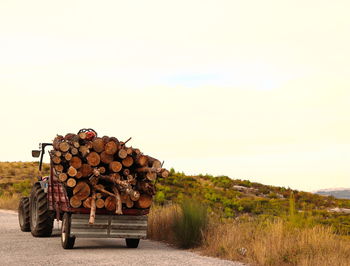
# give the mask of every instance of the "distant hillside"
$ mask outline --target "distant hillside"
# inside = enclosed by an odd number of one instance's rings
[[[165,179],[160,179],[156,185],[157,189],[157,193],[154,198],[155,203],[161,205],[180,202],[186,197],[203,203],[207,205],[210,213],[218,215],[224,218],[232,218],[243,215],[267,217],[272,216],[286,216],[291,210],[291,206],[301,213],[314,218],[316,223],[331,224],[336,230],[350,234],[350,216],[343,213],[332,213],[328,211],[333,208],[350,208],[350,200],[344,199],[338,199],[332,196],[327,196],[294,190],[289,188],[270,186],[248,181],[249,180],[232,179],[226,176],[215,176],[207,175],[189,176],[171,169],[169,177]],[[29,195],[32,185],[35,181],[38,174],[38,163],[34,162],[0,162],[0,208],[17,208],[17,202],[21,196],[25,196]],[[43,171],[47,174],[49,170],[49,164],[43,164]]]
[[[336,189],[327,189],[316,191],[315,193],[320,195],[327,196],[332,196],[339,199],[350,199],[350,188],[340,188]]]

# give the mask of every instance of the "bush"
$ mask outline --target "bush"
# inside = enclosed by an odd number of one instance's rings
[[[173,228],[176,241],[179,247],[184,248],[189,248],[197,246],[201,244],[203,237],[203,233],[207,226],[208,221],[207,210],[206,206],[192,200],[188,199],[184,199],[180,205],[180,210],[176,212]]]

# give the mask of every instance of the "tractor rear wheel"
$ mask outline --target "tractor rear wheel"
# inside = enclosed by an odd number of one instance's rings
[[[30,213],[29,203],[29,199],[28,197],[25,197],[21,198],[18,209],[18,215],[19,223],[21,231],[26,232],[30,232],[30,216],[29,211]]]
[[[41,187],[40,183],[35,183],[32,190],[30,197],[30,224],[31,234],[35,237],[47,237],[51,236],[53,227],[53,222],[54,220],[53,215],[48,208],[48,204],[47,195]]]
[[[127,247],[128,248],[137,248],[139,244],[140,239],[135,239],[127,238],[125,239]]]
[[[61,231],[61,243],[63,248],[66,249],[73,249],[75,242],[75,237],[72,237],[70,233],[71,220],[71,216],[69,213],[65,213],[63,217]]]

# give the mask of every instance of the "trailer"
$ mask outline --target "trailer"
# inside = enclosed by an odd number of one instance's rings
[[[127,248],[137,248],[139,244],[140,239],[145,239],[147,235],[147,215],[150,209],[130,208],[123,208],[123,214],[118,216],[115,212],[104,209],[96,209],[95,223],[89,224],[89,217],[90,209],[82,207],[77,208],[73,208],[70,203],[65,186],[59,181],[57,176],[54,172],[54,165],[50,157],[50,176],[41,176],[43,161],[46,148],[52,146],[52,143],[41,143],[38,150],[33,150],[32,155],[37,158],[40,157],[39,166],[39,175],[38,180],[33,186],[29,197],[23,197],[20,201],[18,209],[18,214],[20,229],[25,232],[30,232],[35,237],[50,237],[52,233],[53,229],[54,220],[62,221],[61,232],[61,244],[64,249],[73,249],[76,238],[125,238]]]

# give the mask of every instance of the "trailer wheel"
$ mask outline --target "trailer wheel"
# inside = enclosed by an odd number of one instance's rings
[[[137,248],[139,244],[140,239],[133,239],[127,238],[125,239],[127,247],[128,248]]]
[[[63,217],[62,223],[61,234],[61,243],[63,248],[66,249],[73,249],[75,242],[75,237],[72,237],[70,234],[71,219],[71,215],[69,213],[65,213]]]
[[[19,223],[21,231],[26,232],[30,232],[30,218],[29,211],[30,213],[29,203],[29,199],[28,197],[25,197],[21,198],[18,208],[18,215]]]
[[[35,183],[32,190],[30,197],[30,226],[31,232],[34,237],[47,237],[51,236],[53,227],[53,221],[54,219],[52,213],[49,211],[48,206],[47,195],[41,187],[40,183]]]

